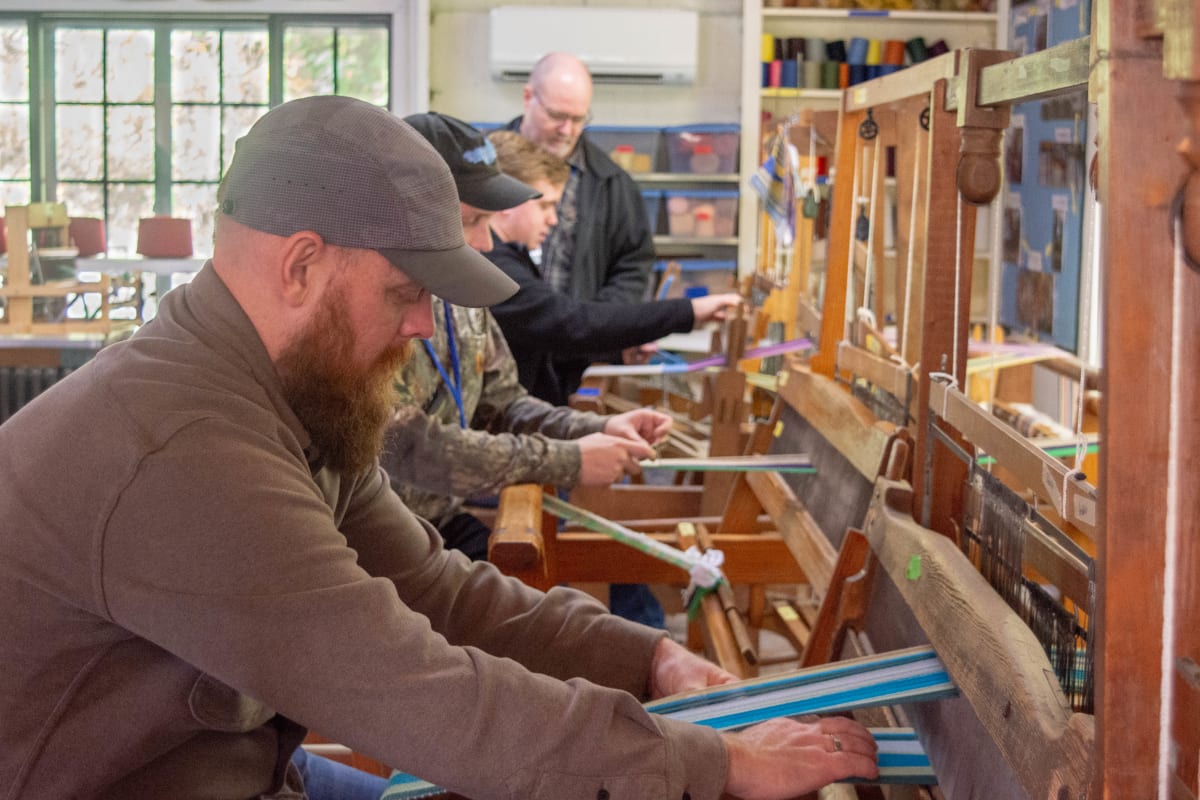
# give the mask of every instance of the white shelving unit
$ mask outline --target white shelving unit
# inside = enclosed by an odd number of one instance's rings
[[[762,88],[761,83],[761,38],[763,34],[785,37],[818,37],[827,40],[857,37],[909,40],[920,35],[929,45],[943,38],[950,48],[1005,48],[1007,41],[1009,0],[995,0],[993,12],[976,12],[763,7],[763,0],[743,0],[743,43],[740,175],[748,177],[758,168],[761,112],[765,109],[784,116],[805,108],[834,109],[840,106],[841,91],[828,89]],[[758,243],[757,238],[758,198],[743,180],[739,214],[738,264],[741,271],[751,271],[756,261]]]

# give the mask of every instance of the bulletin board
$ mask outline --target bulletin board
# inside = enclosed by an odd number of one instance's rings
[[[1075,94],[1014,105],[1004,144],[1005,186],[1001,211],[1001,283],[1000,322],[1013,332],[1076,352],[1079,338],[1080,272],[1089,144],[1089,113],[1085,89]],[[1012,6],[1010,46],[1018,55],[1030,54],[1090,33],[1091,0],[1038,0]]]

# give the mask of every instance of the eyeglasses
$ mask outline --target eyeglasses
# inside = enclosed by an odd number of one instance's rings
[[[592,121],[592,114],[590,110],[583,115],[573,115],[548,107],[535,92],[532,95],[533,99],[542,107],[543,111],[548,118],[556,124],[569,123],[573,126],[580,127],[585,127]]]

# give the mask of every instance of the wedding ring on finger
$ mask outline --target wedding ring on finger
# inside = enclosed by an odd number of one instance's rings
[[[834,734],[829,734],[833,747],[833,752],[839,752],[843,751],[843,746],[842,742],[838,736]]]

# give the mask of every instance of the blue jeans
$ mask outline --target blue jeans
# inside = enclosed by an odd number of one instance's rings
[[[387,786],[387,779],[306,751],[302,748],[298,748],[291,759],[303,778],[306,791],[310,800],[378,800]]]
[[[661,629],[666,629],[664,610],[657,598],[646,584],[631,584],[615,583],[610,585],[609,594],[609,608],[612,613],[623,618]]]

